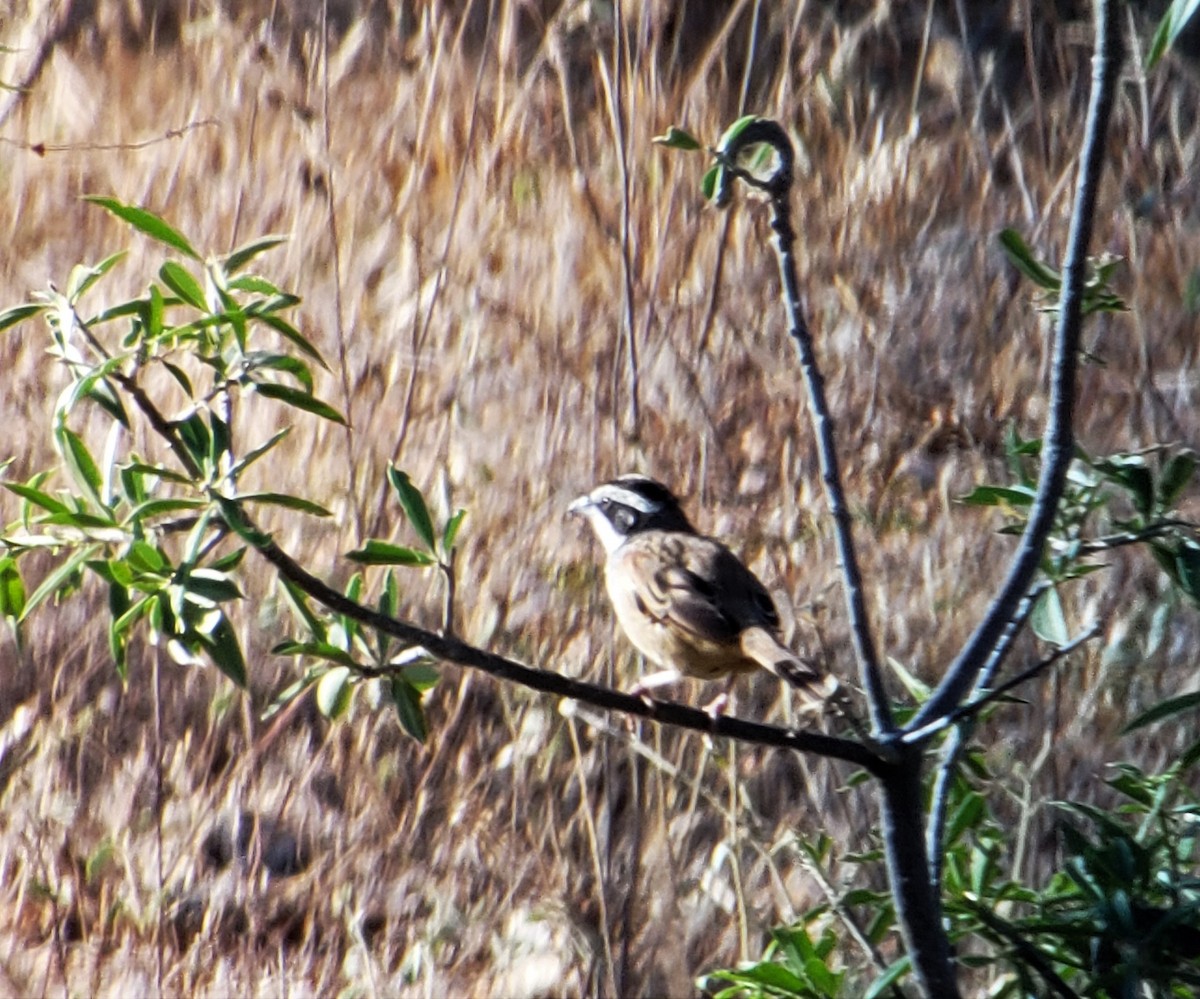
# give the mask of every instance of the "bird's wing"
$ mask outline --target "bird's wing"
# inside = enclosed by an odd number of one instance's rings
[[[724,546],[712,539],[700,536],[686,536],[667,544],[630,553],[639,564],[632,576],[642,582],[637,595],[645,613],[658,620],[671,622],[684,632],[702,641],[731,642],[748,626],[757,625],[773,630],[778,627],[778,616],[768,593],[754,575]]]

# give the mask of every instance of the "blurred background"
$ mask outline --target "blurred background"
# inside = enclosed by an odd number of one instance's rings
[[[339,586],[354,570],[340,555],[370,536],[412,542],[383,477],[389,461],[408,471],[441,515],[466,508],[458,561],[460,634],[468,641],[546,668],[628,688],[640,667],[612,623],[592,541],[564,507],[598,480],[636,469],[670,483],[702,530],[726,538],[773,590],[798,636],[853,682],[832,538],[762,204],[744,198],[724,214],[702,204],[702,155],[664,151],[650,139],[677,123],[710,143],[743,111],[779,118],[797,143],[798,269],[835,416],[874,622],[889,657],[933,683],[979,616],[1012,548],[995,514],[954,503],[977,482],[1002,480],[1004,426],[1037,436],[1044,414],[1048,320],[995,241],[1007,225],[1054,262],[1062,255],[1090,71],[1091,22],[1087,3],[981,2],[385,2],[5,2],[0,3],[0,309],[121,248],[130,253],[96,293],[95,304],[136,293],[158,267],[161,250],[80,197],[107,194],[161,214],[210,254],[272,232],[289,237],[257,267],[304,298],[296,320],[331,365],[316,391],[349,417],[352,431],[302,417],[260,477],[334,508],[335,519],[263,516],[283,548]],[[268,652],[292,627],[264,564],[247,559],[240,636],[250,656],[250,692],[237,692],[213,670],[163,668],[161,734],[155,743],[149,648],[136,651],[125,687],[108,659],[100,590],[85,590],[0,639],[0,993],[448,995],[689,994],[699,973],[760,954],[766,930],[825,898],[796,841],[825,833],[853,852],[878,846],[870,792],[843,789],[849,768],[616,722],[448,665],[427,703],[432,735],[422,747],[366,695],[335,725],[308,702],[277,724],[260,713],[302,667]],[[1194,445],[1200,229],[1196,33],[1148,78],[1137,67],[1163,3],[1129,4],[1123,27],[1133,54],[1122,77],[1093,250],[1125,258],[1115,282],[1131,310],[1091,321],[1081,394],[1080,443],[1094,453],[1172,441]],[[1027,839],[1023,876],[1042,877],[1055,867],[1053,820],[1029,802],[1102,794],[1100,761],[1117,750],[1153,769],[1176,751],[1161,733],[1121,740],[1120,725],[1141,707],[1194,682],[1198,623],[1146,557],[1118,554],[1070,593],[1068,622],[1105,621],[1105,637],[980,733]],[[64,382],[33,323],[2,334],[0,415],[14,479],[51,464],[50,416]],[[782,722],[793,718],[786,693],[766,676],[739,685],[736,714]],[[440,616],[437,581],[415,573],[402,577],[403,616],[433,628]],[[278,409],[248,404],[236,429],[255,443],[277,430]],[[692,682],[676,695],[698,705],[713,694]],[[6,523],[20,513],[13,496],[0,498]],[[103,421],[77,428],[100,446]],[[835,862],[832,881],[862,876]]]

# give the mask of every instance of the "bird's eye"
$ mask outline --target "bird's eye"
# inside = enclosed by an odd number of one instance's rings
[[[638,514],[633,510],[627,507],[619,507],[613,515],[612,519],[615,527],[623,533],[628,533],[636,527],[638,522]]]

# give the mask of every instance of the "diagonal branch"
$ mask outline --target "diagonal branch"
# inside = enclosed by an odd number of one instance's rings
[[[443,636],[396,619],[362,605],[334,589],[299,565],[268,536],[249,523],[235,500],[217,498],[226,521],[287,579],[303,592],[336,613],[342,614],[405,643],[422,646],[433,657],[469,667],[535,690],[662,723],[755,744],[787,748],[849,762],[877,775],[885,764],[871,748],[855,740],[752,722],[729,716],[713,717],[707,712],[667,701],[655,700],[576,680],[555,672],[534,668],[472,646],[450,635]]]
[[[1074,455],[1075,390],[1081,340],[1083,286],[1105,153],[1104,147],[1121,58],[1121,43],[1115,28],[1114,5],[1106,0],[1096,0],[1096,36],[1091,93],[1081,156],[1080,170],[1065,259],[1057,325],[1054,335],[1048,422],[1045,435],[1045,456],[1036,496],[1022,542],[999,593],[935,691],[906,727],[906,733],[914,732],[953,712],[963,701],[995,649],[1035,577],[1065,486],[1068,469]]]

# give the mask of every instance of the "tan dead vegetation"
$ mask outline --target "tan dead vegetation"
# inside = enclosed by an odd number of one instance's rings
[[[353,432],[303,418],[263,474],[272,486],[333,505],[334,522],[272,517],[278,540],[313,570],[341,582],[351,570],[338,556],[366,535],[405,537],[382,474],[393,458],[446,509],[468,508],[460,553],[461,631],[466,639],[539,665],[628,686],[637,668],[602,601],[589,540],[562,516],[566,501],[599,478],[636,467],[677,485],[705,529],[728,536],[822,638],[833,670],[851,680],[834,556],[799,379],[779,311],[763,213],[751,203],[725,217],[700,208],[698,158],[662,153],[649,140],[673,121],[711,137],[738,111],[751,4],[725,24],[710,4],[689,4],[681,31],[663,3],[629,18],[629,61],[611,72],[612,31],[583,4],[476,3],[399,6],[335,11],[327,100],[315,18],[269,20],[270,5],[252,4],[236,19],[212,4],[102,3],[56,42],[27,94],[2,105],[0,305],[11,305],[81,262],[130,249],[101,296],[134,293],[160,252],[78,199],[106,193],[159,211],[211,253],[268,232],[290,237],[262,269],[304,296],[301,323],[332,364],[319,392],[353,417]],[[245,698],[214,674],[161,664],[161,741],[154,736],[153,649],[140,649],[126,689],[107,662],[99,593],[88,590],[0,644],[0,993],[420,995],[687,994],[697,973],[760,953],[764,930],[822,898],[791,843],[823,830],[852,850],[875,845],[870,795],[833,793],[849,774],[819,762],[729,747],[644,726],[633,748],[618,724],[448,666],[428,708],[434,735],[420,748],[364,696],[347,721],[331,727],[308,706],[276,732],[257,715],[299,668],[266,652],[291,626],[264,565],[248,559],[244,576],[253,689]],[[889,654],[932,681],[980,613],[1012,542],[993,534],[994,519],[951,503],[969,484],[1000,473],[1004,421],[1033,434],[1044,411],[1045,329],[993,240],[1010,223],[1053,256],[1062,249],[1086,75],[1086,29],[1045,16],[1036,75],[989,52],[971,64],[939,3],[925,63],[919,58],[925,5],[764,6],[747,107],[782,117],[804,150],[796,200],[801,274],[835,412],[875,618]],[[1184,182],[1197,163],[1196,91],[1170,71],[1123,85],[1096,246],[1128,257],[1121,285],[1134,311],[1089,327],[1107,364],[1084,373],[1081,440],[1095,451],[1194,438],[1195,319],[1180,304],[1200,249],[1196,189]],[[1140,662],[1135,642],[1165,584],[1144,562],[1117,557],[1111,570],[1081,583],[1072,613],[1111,621],[1108,654],[1095,648],[996,725],[995,769],[1032,783],[1031,798],[1095,793],[1127,713],[1191,682],[1196,616],[1180,607],[1162,650]],[[47,420],[62,382],[32,328],[0,341],[0,413],[18,478],[51,462]],[[629,255],[641,407],[634,426],[624,349],[621,169],[607,89],[618,86],[629,176]],[[12,1],[0,13],[0,81],[21,80],[52,15]],[[270,878],[263,868],[274,824],[292,834],[308,865],[296,876]],[[249,812],[261,818],[242,859],[221,865],[211,836]],[[739,691],[739,714],[786,719],[790,708],[766,677]],[[1030,875],[1054,864],[1049,816],[1012,809],[1031,834]],[[418,575],[404,578],[404,614],[435,624],[437,589]],[[273,432],[278,411],[250,403],[237,420],[248,442]],[[1151,743],[1137,748],[1146,767],[1168,758],[1174,746]],[[711,282],[723,239],[722,284]]]

